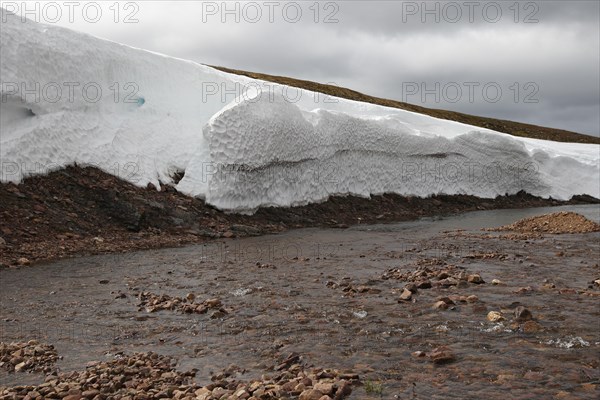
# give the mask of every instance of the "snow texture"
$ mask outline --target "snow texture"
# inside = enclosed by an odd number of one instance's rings
[[[226,73],[196,63],[141,50],[58,27],[25,21],[2,10],[0,69],[1,88],[0,133],[1,180],[19,183],[27,176],[45,173],[72,164],[95,166],[138,185],[172,183],[175,172],[186,172],[176,188],[184,193],[205,198],[208,203],[227,211],[252,212],[262,206],[291,206],[323,201],[332,195],[350,194],[367,197],[374,194],[394,193],[424,197],[435,194],[470,194],[488,198],[524,190],[534,195],[564,199],[580,193],[600,197],[600,149],[598,145],[562,143],[523,138],[411,112],[342,99]]]

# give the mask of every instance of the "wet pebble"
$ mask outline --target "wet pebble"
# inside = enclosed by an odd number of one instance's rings
[[[467,277],[467,281],[470,283],[477,284],[481,284],[485,283],[484,281],[479,274],[472,274]]]
[[[432,350],[428,355],[429,359],[435,364],[445,364],[450,363],[456,361],[456,357],[450,348],[446,346],[442,346]]]
[[[31,264],[30,260],[28,258],[22,257],[17,260],[17,264],[21,266],[27,266]]]
[[[490,311],[487,315],[487,320],[491,322],[497,322],[505,320],[505,319],[501,313],[497,311]]]
[[[537,322],[531,320],[524,323],[521,328],[524,333],[530,334],[537,333],[543,330],[543,326]]]
[[[522,306],[519,306],[515,308],[514,312],[515,320],[519,322],[522,322],[527,321],[533,319],[532,313],[526,308]]]
[[[210,310],[213,310],[218,313],[218,317],[228,314],[228,311],[223,308],[221,300],[216,298],[206,300],[200,303],[195,303],[195,296],[190,293],[185,298],[177,297],[173,297],[166,295],[159,295],[149,292],[140,292],[139,297],[140,301],[138,305],[139,307],[143,307],[150,313],[162,310],[167,310],[178,311],[184,313],[193,313],[202,314],[206,313]]]
[[[410,301],[412,298],[412,292],[409,290],[405,288],[399,298],[399,301]]]

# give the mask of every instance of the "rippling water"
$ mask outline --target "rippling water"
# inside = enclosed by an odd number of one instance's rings
[[[354,370],[364,379],[383,381],[384,398],[467,399],[598,398],[600,347],[600,290],[589,283],[599,278],[600,234],[549,235],[541,239],[512,241],[486,238],[480,228],[504,225],[524,217],[563,210],[576,211],[598,221],[600,216],[598,205],[541,209],[484,211],[449,218],[375,226],[356,226],[346,230],[303,229],[273,236],[217,241],[195,246],[73,259],[21,269],[0,271],[1,294],[0,331],[3,341],[39,339],[55,345],[64,359],[57,365],[63,370],[81,369],[87,361],[111,357],[118,352],[153,351],[176,356],[181,369],[198,368],[197,381],[207,384],[211,374],[234,363],[248,370],[247,379],[264,374],[281,356],[295,350],[314,366]],[[435,258],[444,263],[466,268],[469,273],[480,273],[487,284],[419,290],[415,302],[401,303],[397,301],[403,282],[380,278],[390,268],[412,271],[419,264]],[[180,297],[192,291],[199,300],[220,297],[230,314],[222,318],[166,312],[148,313],[139,309],[136,295],[140,290]],[[527,306],[541,327],[538,332],[526,333],[511,326],[510,311],[517,305]],[[453,363],[438,366],[410,354],[416,351],[429,351],[439,345],[449,346],[457,358]],[[477,295],[478,303],[458,303],[452,310],[432,310],[431,305],[440,297],[451,295]],[[0,385],[42,382],[44,377],[34,374],[0,374]],[[377,290],[351,295],[329,282],[365,286]],[[506,321],[491,323],[486,318],[488,311],[505,311]],[[356,388],[352,399],[368,398],[363,388]],[[462,234],[444,232],[453,229],[467,229]],[[472,257],[478,254],[496,254],[490,258]],[[492,278],[505,284],[491,285]]]

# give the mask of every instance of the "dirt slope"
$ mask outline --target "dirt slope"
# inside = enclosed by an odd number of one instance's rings
[[[94,168],[69,167],[48,175],[28,178],[20,185],[0,184],[0,264],[8,265],[17,264],[20,258],[26,258],[30,261],[58,258],[76,254],[91,254],[170,246],[203,241],[212,238],[248,236],[280,232],[291,228],[308,227],[334,227],[341,228],[362,223],[370,224],[410,220],[425,216],[444,215],[474,210],[531,207],[566,204],[555,200],[545,200],[521,193],[517,195],[486,199],[463,195],[416,198],[389,194],[368,199],[350,196],[332,198],[325,203],[289,208],[263,208],[251,216],[222,213],[198,199],[188,197],[167,186],[158,191],[154,188],[140,188]],[[569,203],[576,204],[598,201],[592,198],[578,196]]]

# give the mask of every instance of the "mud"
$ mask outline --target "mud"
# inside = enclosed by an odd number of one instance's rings
[[[209,384],[211,375],[233,364],[245,370],[244,378],[249,380],[274,370],[279,359],[293,352],[301,354],[308,365],[356,371],[362,382],[348,398],[465,399],[598,398],[600,381],[600,287],[594,281],[600,279],[600,233],[541,235],[530,239],[511,238],[481,229],[511,224],[519,219],[554,211],[575,211],[599,222],[599,206],[570,206],[557,208],[474,212],[452,217],[382,225],[359,225],[344,230],[311,228],[258,237],[220,239],[186,247],[87,257],[0,271],[1,295],[1,342],[38,340],[53,345],[60,356],[55,368],[64,372],[84,369],[87,362],[112,360],[117,354],[152,351],[176,358],[178,370],[198,369],[195,380],[200,385]],[[199,304],[209,299],[219,299],[221,308],[201,313],[187,313],[181,306],[148,312],[143,301],[149,293],[184,299],[191,293]],[[42,383],[45,377],[38,373],[10,373],[0,369],[0,386]],[[431,287],[412,288],[414,272],[427,269]],[[410,300],[400,300],[406,286],[412,294]],[[479,274],[484,283],[461,278]],[[496,312],[501,318],[489,321],[489,312]],[[440,300],[448,307],[434,307]]]

